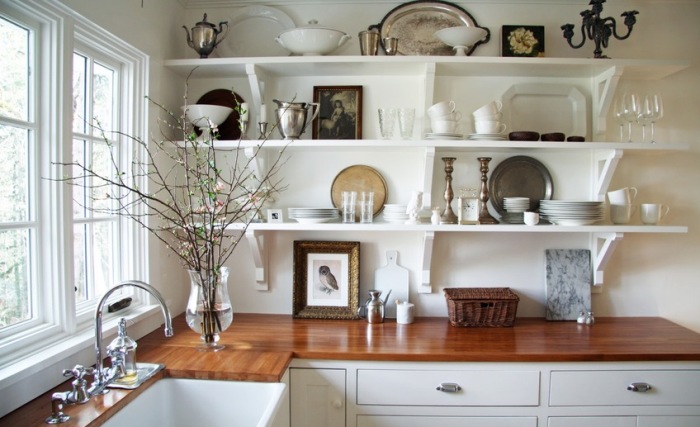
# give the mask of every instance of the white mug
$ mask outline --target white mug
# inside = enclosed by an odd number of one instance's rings
[[[457,127],[457,122],[453,120],[436,120],[431,122],[431,127],[434,133],[454,133]]]
[[[611,191],[607,193],[609,202],[612,205],[627,205],[632,204],[632,202],[636,197],[638,192],[635,187],[626,187],[618,190]]]
[[[498,134],[503,133],[506,129],[506,124],[498,121],[490,121],[476,120],[474,123],[474,128],[477,134]]]
[[[666,205],[660,204],[641,204],[641,210],[640,215],[643,224],[653,225],[658,223],[670,212],[670,208]]]
[[[634,205],[628,204],[621,204],[617,205],[613,204],[614,205],[610,205],[610,211],[611,221],[615,224],[626,224],[630,222],[632,216],[636,210]]]
[[[540,216],[539,218],[539,213],[533,212],[524,212],[523,215],[524,223],[527,225],[537,225],[539,222]]]
[[[433,105],[427,109],[427,113],[430,118],[436,118],[440,117],[445,116],[455,111],[456,105],[454,101],[450,100],[451,101],[442,101],[437,103]]]
[[[397,324],[408,324],[413,323],[414,319],[414,315],[415,305],[406,301],[402,301],[396,305],[397,313]]]
[[[494,100],[480,107],[473,112],[474,117],[492,116],[497,114],[501,112],[502,107],[502,103],[498,100]]]

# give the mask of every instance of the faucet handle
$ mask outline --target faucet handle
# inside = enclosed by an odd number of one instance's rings
[[[92,367],[85,368],[85,367],[81,365],[77,365],[72,369],[63,369],[63,376],[66,377],[73,378],[78,381],[84,381],[84,375],[94,375],[95,369]]]

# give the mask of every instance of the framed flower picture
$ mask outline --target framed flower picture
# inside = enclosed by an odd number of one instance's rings
[[[356,319],[359,306],[359,262],[360,242],[320,241],[294,241],[293,317],[298,318],[337,319]]]
[[[312,139],[343,139],[358,140],[362,139],[362,102],[363,86],[315,86],[313,94],[314,102],[318,103],[319,113],[313,122]]]
[[[504,57],[545,57],[545,31],[544,26],[510,25],[502,25],[501,42],[501,55]]]

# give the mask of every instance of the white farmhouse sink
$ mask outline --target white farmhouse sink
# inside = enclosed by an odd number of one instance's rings
[[[179,427],[206,426],[211,427],[228,426],[271,426],[280,405],[286,392],[286,385],[282,383],[273,383],[165,378],[156,382],[104,423],[105,427],[143,427],[160,426]]]

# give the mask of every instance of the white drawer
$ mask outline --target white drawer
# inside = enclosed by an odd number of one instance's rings
[[[700,393],[696,392],[700,384],[700,371],[694,370],[631,370],[627,371],[555,371],[551,372],[550,406],[598,406],[621,405],[700,405]],[[642,383],[650,385],[651,389],[645,392],[635,392],[627,389],[632,383]]]
[[[539,406],[539,393],[540,371],[533,371],[445,370],[418,371],[412,370],[357,370],[357,405],[408,405],[431,406]],[[437,387],[442,383],[453,383],[459,385],[460,390],[455,392],[438,391]]]
[[[430,416],[377,416],[359,415],[357,418],[357,427],[462,427],[466,426],[473,427],[537,427],[537,417],[452,417]]]

